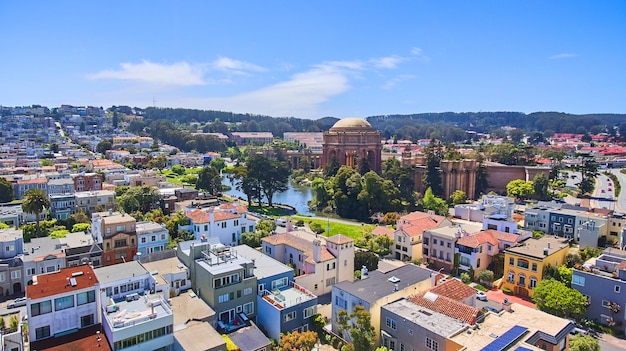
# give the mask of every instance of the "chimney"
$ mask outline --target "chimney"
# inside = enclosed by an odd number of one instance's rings
[[[321,242],[320,240],[314,240],[313,243],[313,261],[317,263],[320,262],[320,258]]]
[[[549,248],[544,248],[543,252],[544,256],[548,256],[549,254]]]
[[[547,244],[547,248],[550,249],[551,248],[551,244],[549,241]]]
[[[293,219],[289,218],[287,220],[286,226],[286,230],[287,232],[291,232],[293,229],[292,224],[292,220]]]
[[[508,298],[505,298],[502,304],[502,308],[504,311],[511,312],[511,304],[508,300]]]

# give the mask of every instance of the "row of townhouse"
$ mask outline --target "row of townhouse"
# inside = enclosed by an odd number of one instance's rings
[[[382,260],[378,270],[364,273],[361,280],[337,284],[332,291],[332,312],[331,329],[347,341],[351,340],[350,333],[341,329],[338,317],[342,309],[349,314],[359,305],[369,312],[376,335],[375,344],[391,350],[476,350],[537,348],[547,350],[565,350],[569,343],[569,333],[575,328],[572,322],[522,305],[514,304],[476,301],[476,290],[456,279],[446,279],[444,275],[409,263],[401,267]],[[482,305],[488,305],[489,309],[483,309]]]
[[[92,347],[115,350],[138,349],[179,350],[185,349],[226,350],[226,341],[220,335],[225,335],[243,351],[258,351],[269,350],[270,338],[278,340],[282,333],[311,330],[313,317],[317,312],[317,296],[294,281],[294,272],[292,268],[256,250],[244,245],[231,247],[223,245],[214,238],[180,243],[175,257],[146,263],[134,261],[94,269],[90,264],[60,269],[55,272],[37,275],[27,289],[29,326],[32,347],[38,349],[73,346],[83,350]],[[262,333],[257,324],[267,333]]]
[[[68,234],[62,238],[53,238],[49,237],[33,238],[28,243],[24,243],[21,229],[0,229],[0,296],[22,293],[27,285],[32,284],[34,276],[57,271],[63,268],[89,264],[95,267],[107,266],[117,263],[134,260],[137,253],[145,255],[166,250],[169,240],[169,232],[162,225],[152,222],[137,222],[133,217],[116,213],[106,213],[95,215],[91,233],[77,232]],[[99,241],[97,235],[104,233]]]
[[[539,202],[538,204],[526,209],[524,215],[525,228],[529,230],[538,230],[547,233],[572,238],[578,242],[581,247],[593,247],[602,246],[609,241],[620,244],[622,248],[624,244],[624,229],[626,226],[626,218],[623,214],[608,210],[599,210],[589,211],[585,208],[552,202]]]

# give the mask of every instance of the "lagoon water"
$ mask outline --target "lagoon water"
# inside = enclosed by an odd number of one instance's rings
[[[314,198],[313,190],[308,186],[295,186],[289,181],[289,188],[284,192],[274,194],[273,198],[273,202],[289,205],[294,207],[298,213],[308,216],[316,216],[308,207],[307,203]],[[226,194],[246,199],[245,194],[237,189],[227,176],[223,176],[222,184],[230,186],[231,188]]]

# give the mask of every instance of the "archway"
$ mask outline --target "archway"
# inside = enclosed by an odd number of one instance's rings
[[[21,293],[22,291],[21,287],[21,283],[18,282],[13,284],[13,294]]]

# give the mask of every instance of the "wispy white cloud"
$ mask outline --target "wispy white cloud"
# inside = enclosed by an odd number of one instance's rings
[[[561,54],[556,54],[548,57],[552,60],[555,59],[561,59],[577,57],[578,55],[574,53],[559,53]]]
[[[265,68],[254,64],[242,61],[236,60],[226,57],[220,57],[212,63],[212,67],[218,70],[238,74],[247,74],[247,72],[264,72],[268,70]]]
[[[264,114],[275,116],[319,117],[317,113],[319,105],[350,89],[349,81],[350,69],[360,69],[361,65],[357,62],[327,62],[313,66],[310,70],[290,76],[288,80],[256,90],[233,96],[221,98],[208,97],[210,98],[188,99],[181,101],[184,106],[192,106],[198,108],[223,110],[227,111]]]
[[[401,57],[397,56],[393,55],[395,56],[391,56],[379,58],[375,58],[370,60],[374,66],[374,67],[379,68],[393,69],[397,67],[401,62],[406,61],[406,58]]]
[[[413,75],[400,75],[398,76],[393,78],[387,81],[382,87],[383,89],[387,90],[391,89],[400,83],[404,81],[410,80],[415,78],[415,76]]]
[[[183,61],[171,64],[163,64],[142,60],[141,63],[120,63],[120,69],[114,70],[104,70],[87,76],[87,78],[96,80],[109,79],[141,82],[164,85],[183,86],[194,86],[207,84],[203,77],[207,68],[203,65],[195,65]]]
[[[430,59],[430,57],[424,54],[423,50],[421,48],[415,47],[411,49],[411,55],[421,60],[425,61],[429,61]]]

